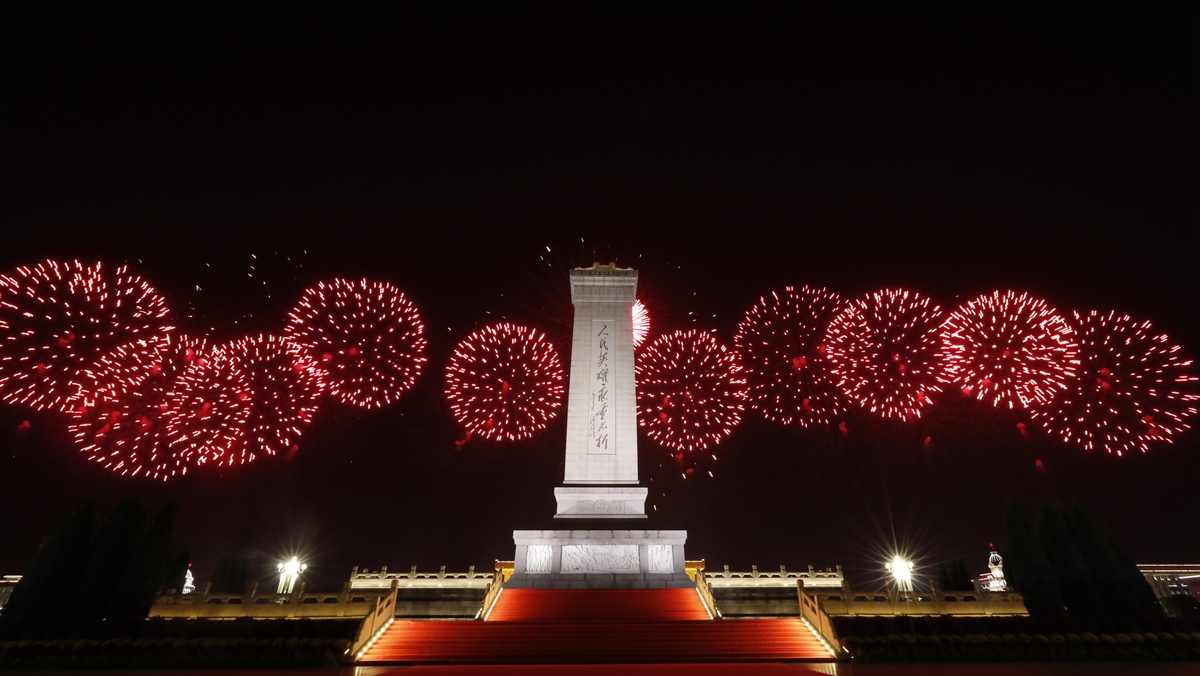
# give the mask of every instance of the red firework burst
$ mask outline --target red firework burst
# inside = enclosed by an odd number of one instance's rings
[[[1174,436],[1188,429],[1187,419],[1196,415],[1200,396],[1195,393],[1197,377],[1191,374],[1192,360],[1183,358],[1181,349],[1164,334],[1155,333],[1149,321],[1138,322],[1125,315],[1093,311],[1086,315],[1073,314],[1080,345],[1079,375],[1045,407],[1031,412],[1048,431],[1069,443],[1078,443],[1088,450],[1102,450],[1119,455],[1132,450],[1146,451],[1152,442],[1172,442]]]
[[[635,299],[632,309],[633,344],[635,348],[639,348],[645,340],[649,333],[651,322],[650,316],[646,307],[640,300]]]
[[[414,385],[426,362],[424,328],[416,308],[399,289],[388,283],[335,279],[307,290],[290,314],[286,337],[302,348],[302,353],[317,363],[331,394],[341,402],[366,408],[377,408],[393,402]]]
[[[182,457],[168,446],[165,433],[165,413],[169,407],[168,393],[178,376],[193,363],[206,361],[208,352],[204,341],[169,333],[151,354],[131,345],[123,346],[102,358],[89,372],[89,386],[95,395],[93,403],[79,406],[73,413],[69,428],[76,445],[89,459],[123,475],[142,476],[163,480],[187,473],[188,467]]]
[[[1043,301],[1022,293],[996,291],[972,300],[951,314],[942,327],[943,359],[946,369],[942,382],[958,386],[968,396],[1011,408],[1044,405],[1074,376],[1078,361],[1078,345],[1074,331],[1066,320]]]
[[[255,457],[241,442],[246,430],[248,420],[253,409],[250,378],[238,363],[228,346],[213,348],[209,358],[196,360],[177,378],[168,395],[168,405],[164,412],[165,430],[170,450],[190,465],[196,466],[212,463],[223,467],[252,461]]]
[[[699,451],[720,443],[740,421],[744,407],[746,383],[735,355],[708,334],[697,330],[676,332],[658,337],[637,354],[636,361],[638,423],[654,441],[667,448],[680,451]]]
[[[493,440],[514,441],[532,437],[557,416],[564,392],[562,364],[556,351],[544,334],[532,328],[501,322],[475,331],[457,345],[446,370],[446,395],[455,418],[470,434]]]
[[[938,380],[941,368],[939,328],[943,317],[943,312],[926,297],[901,289],[889,289],[876,292],[848,304],[829,325],[825,342],[832,375],[841,391],[859,405],[883,417],[909,421],[917,420],[932,401],[932,394],[940,391]]]
[[[798,289],[789,286],[782,291],[763,296],[744,316],[734,337],[734,343],[748,383],[748,405],[770,421],[805,426],[826,424],[847,409],[847,401],[834,384],[828,370],[828,363],[822,343],[826,329],[840,307],[839,295],[824,289],[814,289],[806,286]]]
[[[251,409],[240,445],[251,460],[259,454],[273,455],[290,450],[301,434],[302,428],[310,423],[316,412],[323,384],[315,363],[303,355],[298,347],[280,337],[265,335],[260,335],[235,341],[229,348],[233,358],[249,380]]]
[[[34,267],[20,267],[11,275],[0,278],[0,400],[41,410],[69,411],[79,398],[88,398],[80,389],[86,371],[105,355],[123,346],[153,354],[155,342],[171,331],[167,302],[146,282],[123,266],[87,265],[80,262],[47,260]]]

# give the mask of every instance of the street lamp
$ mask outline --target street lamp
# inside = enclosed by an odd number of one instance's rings
[[[892,562],[885,564],[886,569],[890,572],[897,585],[897,589],[902,592],[913,592],[912,577],[912,572],[914,568],[914,562],[903,560],[898,554]]]
[[[306,570],[308,564],[301,564],[294,555],[290,560],[279,564],[277,568],[280,573],[280,579],[277,594],[291,594],[300,574]]]

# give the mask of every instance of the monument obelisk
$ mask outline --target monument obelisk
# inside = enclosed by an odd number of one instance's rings
[[[695,584],[684,572],[685,530],[649,530],[644,506],[648,490],[638,484],[636,401],[632,315],[637,286],[637,270],[598,264],[570,271],[571,293],[575,310],[568,401],[564,485],[554,489],[557,507],[552,530],[514,530],[514,573],[505,586],[520,588],[641,588],[689,587]]]

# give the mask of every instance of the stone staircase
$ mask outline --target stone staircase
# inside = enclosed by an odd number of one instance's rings
[[[486,621],[395,621],[358,661],[359,665],[410,664],[569,664],[614,663],[832,661],[830,655],[799,618],[773,619],[711,620],[695,589],[611,590],[565,590],[509,589],[502,591]]]

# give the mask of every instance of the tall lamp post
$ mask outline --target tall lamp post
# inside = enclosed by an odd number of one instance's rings
[[[294,555],[290,560],[279,564],[277,568],[280,573],[280,579],[277,591],[278,594],[291,594],[298,579],[300,574],[306,570],[308,564],[301,564]]]
[[[903,592],[913,592],[912,577],[912,572],[914,568],[914,562],[903,560],[898,554],[892,562],[885,564],[886,568],[891,574],[897,586],[898,591]]]

